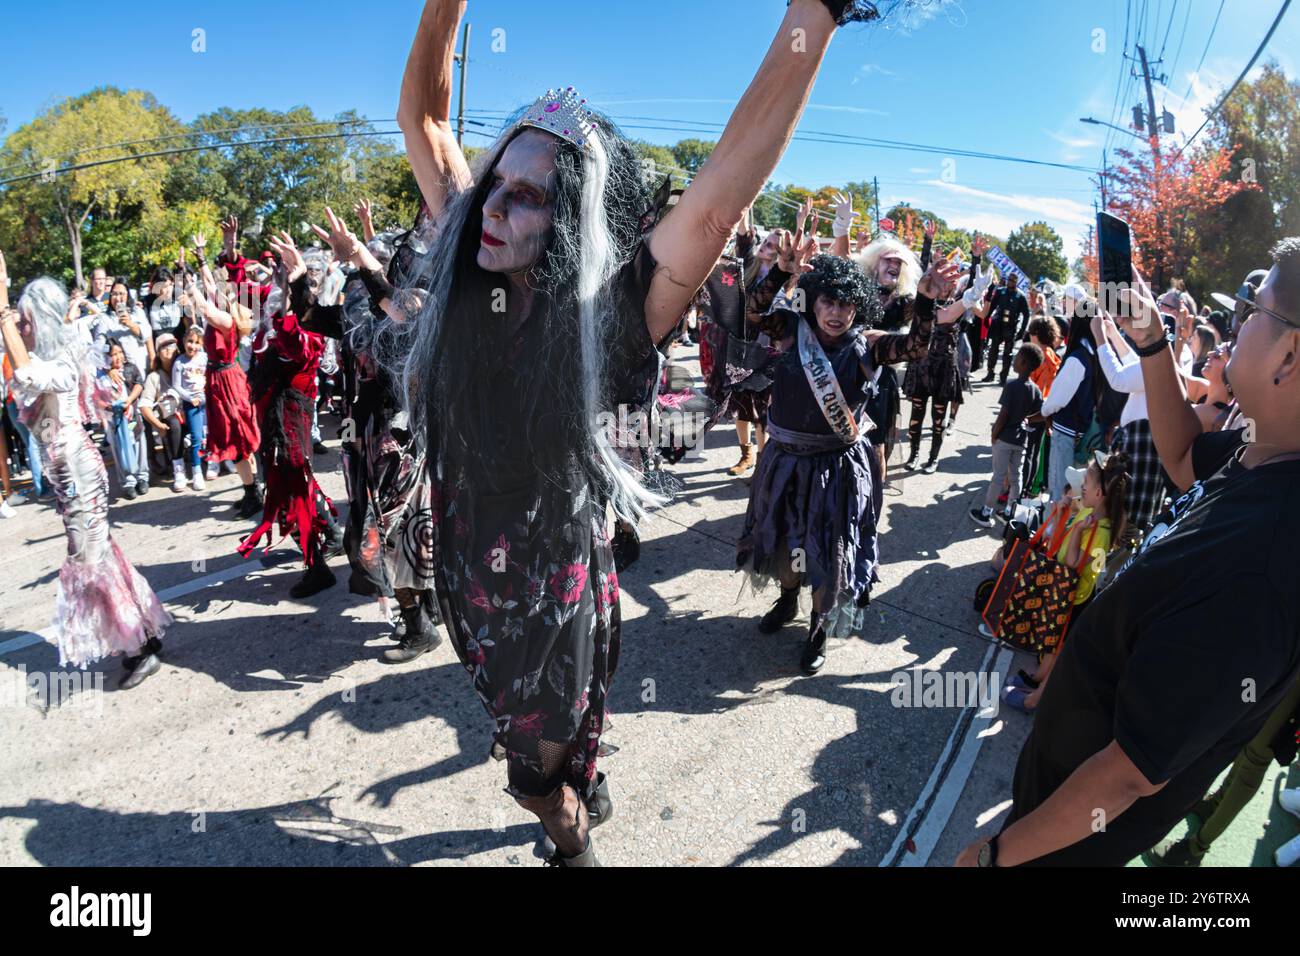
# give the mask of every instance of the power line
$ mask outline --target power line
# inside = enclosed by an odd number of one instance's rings
[[[981,159],[1065,169],[1070,171],[1088,173],[1095,172],[1090,167],[1007,155],[871,137],[864,137],[825,131],[807,130],[792,136],[795,141],[826,144],[855,145],[881,149],[908,151],[963,158]],[[720,132],[726,125],[714,122],[676,120],[654,117],[612,116],[624,129],[661,131],[683,133]],[[509,115],[503,111],[472,110],[480,115],[490,114],[492,118],[503,119]],[[681,123],[691,123],[700,128],[683,127]],[[626,120],[641,121],[646,123],[626,122]]]
[[[1121,51],[1121,71],[1117,80],[1115,95],[1110,116],[1110,124],[1116,124],[1119,114],[1119,107],[1122,100],[1121,95],[1124,91],[1126,79],[1131,79],[1131,72],[1126,74],[1124,68],[1127,62],[1127,52],[1129,44],[1130,29],[1133,17],[1133,0],[1126,0],[1125,30],[1123,47]],[[1108,130],[1105,135],[1103,143],[1103,155],[1109,150],[1114,132]]]
[[[1227,0],[1220,0],[1220,5],[1212,26],[1203,51],[1182,100],[1185,102],[1190,95],[1196,79],[1205,61]]]
[[[337,139],[355,136],[398,135],[401,130],[378,130],[347,133],[318,134],[247,141],[235,143],[211,144],[176,148],[146,153],[114,157],[22,175],[0,181],[0,187],[47,176],[53,176],[100,166],[180,154],[241,146],[253,146],[327,139]]]
[[[102,150],[154,143],[199,136],[223,136],[257,130],[294,128],[305,126],[339,126],[394,122],[397,120],[371,120],[361,118],[350,120],[332,120],[298,121],[262,124],[242,125],[204,130],[189,130],[185,132],[135,140],[89,146],[50,159],[65,160],[88,153]],[[6,167],[0,168],[0,173],[10,172],[15,169],[36,166],[38,161],[26,161]],[[227,145],[240,145],[235,142]]]
[[[1161,60],[1165,51],[1169,37],[1171,34],[1174,20],[1176,17],[1177,9],[1179,0],[1174,0],[1164,38],[1161,45],[1159,53],[1157,55],[1157,61]]]
[[[1255,52],[1246,66],[1233,84],[1212,110],[1208,112],[1202,124],[1183,145],[1175,156],[1180,156],[1205,128],[1228,100],[1252,68],[1266,47],[1291,4],[1291,0],[1284,0],[1283,4],[1272,24]]]
[[[1180,60],[1182,51],[1186,37],[1193,5],[1193,0],[1189,0],[1179,41],[1172,63],[1169,74],[1172,77],[1176,76],[1176,71],[1177,65]]]

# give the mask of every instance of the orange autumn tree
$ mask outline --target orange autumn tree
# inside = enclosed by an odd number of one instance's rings
[[[1259,188],[1256,184],[1233,177],[1233,159],[1238,147],[1230,149],[1209,148],[1195,153],[1157,152],[1139,155],[1127,150],[1118,150],[1124,163],[1113,170],[1110,177],[1110,211],[1130,224],[1136,245],[1135,260],[1148,278],[1162,286],[1168,277],[1184,274],[1200,242],[1196,223],[1238,193]]]
[[[1097,244],[1097,238],[1094,230],[1090,230],[1088,234],[1081,242],[1081,254],[1073,266],[1077,276],[1086,288],[1096,295],[1099,278],[1099,266]]]

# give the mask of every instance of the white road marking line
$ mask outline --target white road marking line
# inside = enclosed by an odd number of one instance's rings
[[[965,716],[964,710],[956,722],[923,789],[918,796],[892,846],[882,858],[879,866],[925,866],[941,836],[963,791],[983,742],[982,734],[997,717],[996,712],[983,716],[975,715],[967,725],[955,758],[951,756],[958,745],[957,735]],[[990,643],[979,668],[981,672],[996,671],[999,675],[999,688],[1003,685],[1014,656],[1010,649]],[[925,815],[915,833],[911,833],[914,823],[924,811]],[[914,842],[915,852],[908,852],[905,847],[909,838]]]
[[[276,569],[279,565],[272,563],[264,563],[266,559],[249,559],[222,570],[210,573],[185,583],[173,586],[157,593],[158,598],[164,603],[175,600],[204,588],[247,576],[256,571]],[[52,627],[38,632],[27,632],[0,643],[0,657],[45,642],[54,643],[54,632]]]

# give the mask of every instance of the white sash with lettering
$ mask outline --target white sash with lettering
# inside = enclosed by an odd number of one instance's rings
[[[832,366],[809,323],[801,319],[797,324],[798,347],[800,360],[807,380],[822,412],[835,434],[847,445],[857,444],[860,436],[859,427],[842,392]]]

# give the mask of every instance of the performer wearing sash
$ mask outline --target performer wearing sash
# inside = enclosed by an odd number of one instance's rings
[[[924,355],[936,316],[935,301],[952,293],[959,267],[941,258],[920,280],[915,297],[906,299],[907,332],[867,331],[884,315],[875,281],[846,258],[813,254],[816,242],[804,242],[801,233],[782,240],[779,261],[750,300],[749,311],[760,316],[793,273],[800,276],[791,309],[776,307],[766,321],[785,352],[773,369],[774,387],[768,422],[769,445],[755,472],[736,563],[758,587],[775,578],[781,585],[781,597],[759,623],[761,632],[774,633],[797,616],[799,590],[808,585],[813,590],[813,607],[802,666],[806,674],[816,673],[825,663],[828,639],[860,630],[871,586],[878,580],[877,519],[882,507],[882,466],[869,437],[876,424],[864,413],[876,369]],[[940,325],[953,324],[963,312],[960,301],[938,312]]]

